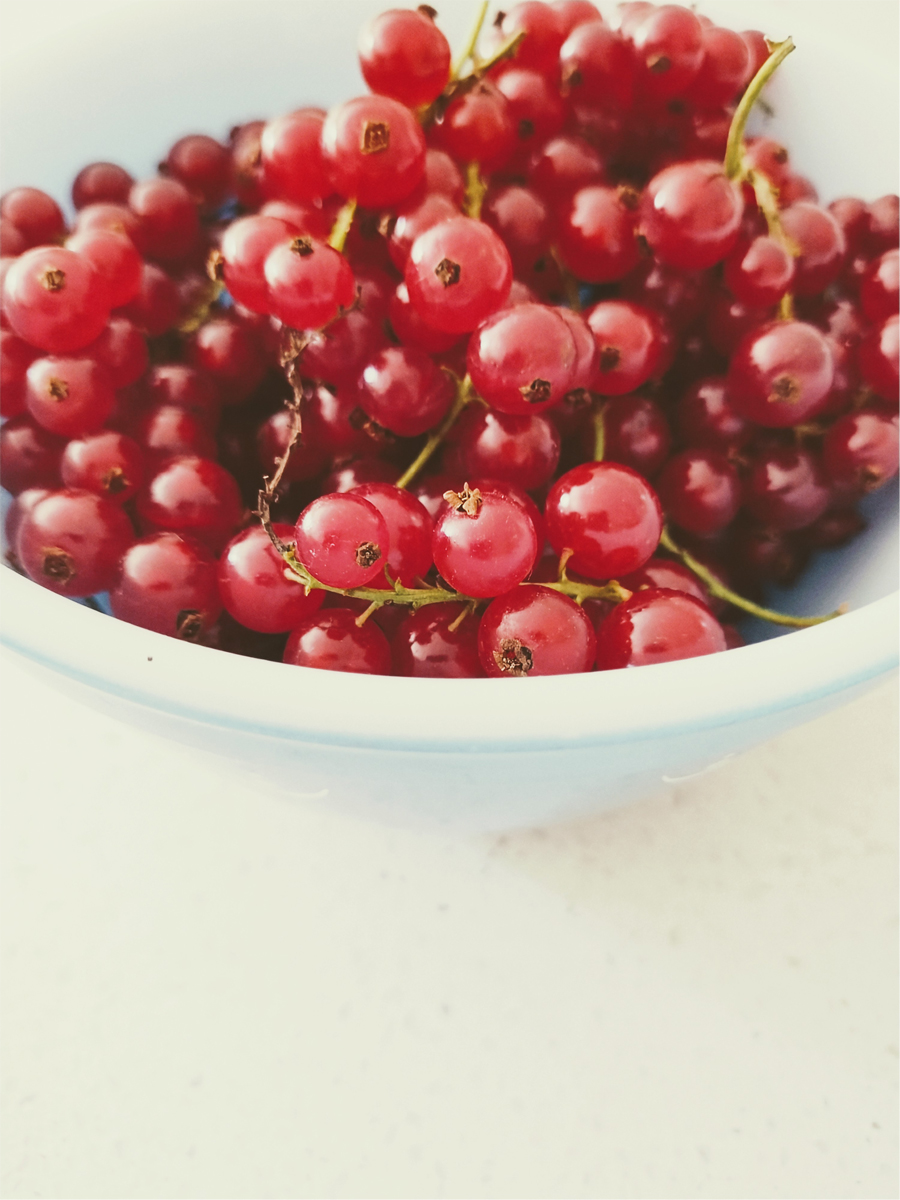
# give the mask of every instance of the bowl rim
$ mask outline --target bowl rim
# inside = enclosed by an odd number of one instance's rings
[[[487,679],[416,679],[331,672],[243,657],[183,642],[115,619],[52,593],[9,569],[0,570],[0,644],[30,662],[130,705],[137,705],[189,721],[269,738],[345,748],[422,752],[521,753],[605,745],[670,737],[763,717],[842,692],[896,669],[900,656],[900,593],[896,592],[824,624],[721,654],[641,668],[529,679],[523,684]]]

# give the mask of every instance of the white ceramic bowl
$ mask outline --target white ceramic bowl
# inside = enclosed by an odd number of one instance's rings
[[[119,717],[218,756],[293,794],[404,822],[491,829],[536,823],[618,803],[660,784],[710,769],[750,746],[847,701],[894,669],[897,662],[896,491],[888,488],[867,501],[872,526],[848,548],[822,556],[798,588],[776,600],[791,611],[827,611],[846,601],[853,611],[833,622],[760,642],[722,655],[637,670],[523,681],[395,679],[313,671],[242,658],[175,641],[105,617],[2,570],[2,643],[50,682]],[[196,130],[222,135],[233,123],[314,102],[326,105],[361,91],[353,34],[363,19],[385,6],[365,0],[219,0],[142,0],[87,6],[69,0],[61,24],[23,49],[3,70],[4,187],[34,183],[63,198],[78,167],[99,157],[119,161],[139,175],[148,173],[176,136]],[[777,40],[792,33],[798,46],[771,89],[772,129],[789,144],[796,168],[815,180],[824,202],[846,193],[870,199],[897,188],[897,9],[891,1],[734,3],[705,3],[703,11],[735,28],[759,27]],[[464,37],[472,5],[443,3],[441,22],[456,45]]]

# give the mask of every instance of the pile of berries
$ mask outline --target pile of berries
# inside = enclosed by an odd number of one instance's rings
[[[45,192],[19,186],[2,197],[2,485],[15,496],[5,526],[10,564],[44,587],[76,599],[107,593],[112,615],[173,637],[309,667],[416,676],[540,675],[643,665],[724,650],[742,642],[727,620],[758,608],[766,583],[793,581],[813,551],[842,544],[863,528],[856,501],[898,472],[898,197],[819,204],[813,184],[792,170],[787,150],[768,137],[743,138],[745,118],[764,81],[793,46],[721,28],[684,6],[625,2],[607,22],[589,0],[525,0],[498,17],[455,67],[431,7],[383,12],[360,35],[360,65],[372,95],[237,126],[224,144],[199,133],[176,141],[153,179],[139,182],[110,162],[87,165],[73,182],[74,226]]]

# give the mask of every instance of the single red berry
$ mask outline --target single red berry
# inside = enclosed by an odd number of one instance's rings
[[[636,237],[636,211],[639,201],[638,193],[628,187],[611,188],[595,185],[580,190],[573,195],[567,207],[558,213],[559,250],[565,266],[582,280],[593,283],[608,283],[622,279],[638,265],[639,253]]]
[[[421,234],[412,245],[405,272],[405,280],[410,300],[424,321],[439,331],[459,334],[469,332],[502,306],[508,295],[512,280],[512,266],[508,251],[496,233],[483,223],[464,216],[459,216],[447,220]]]
[[[743,91],[753,74],[750,48],[742,35],[718,26],[710,25],[702,29],[703,55],[701,66],[693,80],[684,93],[685,99],[700,108],[709,109],[732,103]]]
[[[359,35],[358,48],[361,69],[367,84],[374,92],[390,97],[412,109],[429,104],[441,94],[450,77],[451,51],[447,39],[437,26],[430,10],[392,9],[381,13],[366,24]]]
[[[828,506],[831,495],[829,485],[819,462],[808,452],[799,448],[785,447],[754,455],[744,483],[744,504],[750,514],[767,527],[776,530],[792,530],[804,528],[821,516]]]
[[[267,123],[262,131],[259,146],[262,185],[268,197],[299,202],[319,201],[330,193],[331,186],[321,147],[321,139],[325,118],[324,110],[309,107],[292,112]]]
[[[864,312],[870,321],[877,324],[898,312],[898,284],[900,284],[900,252],[897,248],[887,251],[878,258],[872,261],[863,278],[860,287],[860,301]]]
[[[738,511],[741,501],[740,483],[736,469],[721,452],[711,449],[689,449],[681,452],[670,458],[655,481],[660,500],[668,517],[680,527],[698,535],[707,536],[721,532],[732,522]]]
[[[504,71],[497,81],[497,89],[505,97],[517,139],[518,150],[528,152],[562,130],[566,116],[566,108],[555,79],[550,79],[535,70],[514,67]]]
[[[144,255],[147,245],[147,236],[142,219],[123,203],[97,202],[88,205],[79,211],[75,226],[75,233],[79,234],[97,231],[104,231],[116,233],[131,240],[138,252]]]
[[[875,491],[896,475],[898,470],[898,416],[875,408],[866,408],[843,416],[824,435],[822,450],[824,468],[829,480],[844,487],[862,492]]]
[[[795,260],[782,243],[771,236],[758,236],[748,243],[739,243],[724,262],[724,282],[737,300],[748,306],[765,308],[777,304],[784,295],[791,290],[795,275]]]
[[[537,676],[586,672],[592,669],[596,653],[596,636],[591,621],[583,609],[569,597],[540,585],[527,585],[494,599],[482,616],[478,633],[479,656],[485,673],[493,677]]]
[[[66,487],[88,490],[120,504],[130,499],[142,485],[144,474],[144,457],[138,444],[129,436],[110,430],[103,431],[70,441],[66,447],[61,463],[62,481]]]
[[[365,207],[378,209],[393,206],[411,193],[423,176],[425,165],[425,140],[420,126],[409,109],[389,97],[372,95],[353,99],[331,110],[323,126],[321,137],[322,152],[332,189],[345,197],[355,199]]]
[[[540,551],[533,521],[523,507],[501,490],[465,486],[460,491],[451,491],[445,494],[448,505],[435,522],[433,542],[433,558],[439,572],[454,589],[465,595],[483,598],[502,594],[527,578]]]
[[[305,235],[286,238],[272,249],[265,260],[264,272],[270,300],[270,312],[284,324],[295,329],[319,329],[337,316],[340,310],[353,304],[355,293],[353,273],[346,259],[329,245]]]
[[[830,212],[805,199],[787,206],[781,211],[780,216],[784,232],[800,252],[794,260],[795,274],[791,289],[798,295],[814,295],[822,291],[837,279],[844,265],[847,253],[846,239],[839,223]]]
[[[563,134],[550,140],[532,154],[528,167],[528,179],[530,187],[553,203],[566,199],[583,187],[603,182],[603,165],[599,154],[593,146],[582,137],[574,134]]]
[[[740,447],[750,438],[751,430],[746,419],[733,410],[728,394],[726,377],[722,376],[706,376],[692,383],[678,400],[674,412],[676,428],[682,440],[688,445],[709,447],[726,452]]]
[[[483,675],[478,653],[478,621],[459,604],[441,603],[422,607],[407,615],[392,639],[391,646],[395,674],[402,676],[434,678],[475,678]]]
[[[663,360],[664,331],[660,317],[651,310],[629,301],[609,300],[596,304],[584,314],[597,346],[597,368],[592,389],[603,395],[619,395],[634,391],[658,373]]]
[[[193,336],[189,344],[188,355],[192,365],[212,378],[218,388],[222,401],[226,404],[238,403],[247,397],[262,380],[268,367],[268,360],[259,333],[247,323],[235,318],[221,317],[207,320]]]
[[[261,633],[281,633],[294,628],[317,612],[326,594],[320,589],[313,589],[308,593],[296,577],[291,578],[289,570],[264,529],[257,524],[238,533],[225,547],[218,565],[218,584],[222,602],[230,615],[247,628]],[[273,531],[286,545],[293,542],[294,528],[284,523],[273,523]]]
[[[695,14],[690,10],[678,5],[667,4],[653,8],[630,34],[638,70],[637,80],[649,100],[660,102],[667,101],[684,94],[701,69],[704,55],[703,27]]]
[[[15,332],[32,346],[50,353],[65,354],[82,349],[99,336],[106,324],[110,309],[110,298],[105,280],[87,258],[61,246],[43,246],[28,251],[13,261],[5,275],[3,289],[3,309],[9,324]]]
[[[4,489],[15,496],[28,489],[38,487],[50,489],[59,487],[61,482],[60,469],[61,458],[66,445],[65,440],[51,433],[36,423],[27,412],[11,417],[0,426],[0,480]]]
[[[26,342],[7,329],[1,329],[0,334],[0,414],[4,417],[13,417],[26,411],[26,373],[31,364],[38,356],[38,352]]]
[[[65,231],[65,220],[59,207],[49,195],[38,189],[29,187],[19,187],[6,192],[0,200],[0,217],[14,225],[25,241],[27,248],[44,245],[59,240]]]
[[[111,377],[106,369],[94,359],[84,356],[48,356],[34,361],[28,369],[26,400],[29,412],[38,423],[51,432],[66,437],[80,437],[99,430],[113,411],[115,404],[115,394]]]
[[[74,597],[82,597],[108,590],[115,580],[120,559],[135,538],[131,523],[120,506],[91,492],[77,489],[66,489],[51,492],[42,499],[24,517],[18,529],[16,555],[24,571],[32,580],[57,593]]]
[[[602,417],[604,428],[604,460],[625,464],[648,479],[656,475],[669,456],[672,439],[667,419],[662,407],[649,397],[633,394],[610,398],[604,405]]]
[[[435,329],[423,321],[417,309],[411,303],[405,282],[400,282],[392,295],[389,304],[388,317],[392,331],[402,344],[417,347],[431,354],[437,354],[449,350],[460,342],[460,334],[443,332]]]
[[[187,188],[176,179],[157,178],[135,184],[130,193],[128,202],[131,209],[139,218],[142,226],[145,252],[152,259],[167,263],[184,260],[197,245],[200,231],[197,208]]]
[[[216,209],[226,198],[231,180],[231,157],[229,149],[213,138],[204,134],[191,134],[177,140],[169,151],[165,161],[160,167],[161,173],[170,176],[181,183],[200,206],[207,211]]]
[[[481,323],[470,340],[467,355],[467,367],[474,387],[483,398],[500,411],[516,415],[537,413],[559,402],[572,386],[577,354],[572,332],[557,310],[545,305],[523,304],[500,312]]]
[[[421,199],[416,191],[410,199],[402,203],[399,208],[388,238],[388,249],[394,266],[402,272],[405,268],[412,244],[420,234],[443,221],[459,214],[459,207],[447,196],[441,193],[431,194]]]
[[[137,294],[141,285],[141,258],[130,238],[109,230],[96,229],[76,233],[66,241],[67,248],[81,255],[91,263],[103,278],[108,288],[110,308],[118,308],[130,302]]]
[[[515,61],[516,65],[542,72],[552,77],[558,68],[558,55],[567,30],[561,15],[552,5],[536,0],[523,0],[498,16],[495,36],[497,41],[503,42],[521,31],[526,35],[516,50]]]
[[[351,493],[333,493],[320,496],[304,509],[296,524],[296,548],[298,558],[316,579],[327,586],[345,589],[365,586],[382,573],[390,548],[388,527],[380,512],[368,500]]]
[[[110,591],[110,607],[114,617],[179,640],[197,641],[210,630],[222,609],[217,584],[217,563],[207,548],[194,540],[171,532],[162,532],[137,540],[125,553],[115,585]]]
[[[358,673],[386,675],[391,673],[392,664],[390,646],[383,632],[372,619],[359,626],[355,612],[347,608],[331,608],[309,618],[292,631],[284,651],[283,661],[288,664],[313,668]]]
[[[217,386],[209,375],[184,363],[164,363],[153,367],[148,373],[144,385],[149,404],[169,404],[176,405],[214,424],[218,419],[221,407],[221,398]]]
[[[126,204],[130,190],[135,181],[125,169],[115,164],[103,162],[97,162],[85,166],[77,175],[72,186],[72,201],[75,209],[82,209],[91,204],[99,203]]]
[[[822,332],[813,326],[800,321],[787,320],[769,322],[748,333],[740,342],[732,358],[728,375],[728,398],[740,415],[761,425],[777,428],[798,424],[817,413],[832,387],[834,376],[834,360],[831,344]]]
[[[642,196],[640,207],[639,231],[660,261],[683,270],[703,270],[723,260],[733,248],[739,235],[743,210],[741,191],[726,175],[718,162],[698,160],[679,163],[664,168],[650,180]]]
[[[518,131],[510,104],[496,85],[489,80],[483,79],[451,101],[440,123],[435,126],[433,135],[442,147],[459,162],[477,162],[485,173],[493,173],[506,165],[517,148]]]
[[[631,110],[634,99],[635,62],[632,48],[623,36],[598,17],[592,22],[581,24],[571,32],[560,51],[561,78],[565,92],[580,104],[595,104],[625,113]]]
[[[685,593],[711,609],[711,597],[705,586],[692,571],[679,562],[653,556],[640,570],[618,579],[622,586],[634,593],[650,589],[664,588]]]
[[[551,479],[558,464],[560,452],[560,438],[550,417],[539,414],[515,415],[471,405],[461,415],[450,434],[454,466],[460,475],[469,478],[489,478],[513,483],[527,492],[541,487]]]
[[[146,532],[169,531],[193,537],[207,545],[214,553],[218,553],[232,535],[243,515],[243,507],[237,483],[227,470],[216,462],[196,456],[190,455],[168,459],[145,485],[136,498],[137,513]]]
[[[216,442],[208,423],[203,417],[177,405],[164,403],[155,405],[143,411],[133,431],[137,442],[145,452],[149,461],[157,465],[174,456],[197,455],[203,458],[216,458]]]
[[[410,346],[388,346],[380,351],[362,370],[358,382],[359,403],[365,414],[379,425],[400,436],[412,438],[436,426],[446,414],[453,400],[454,388],[447,374],[439,369],[425,352]]]
[[[900,239],[900,198],[896,195],[890,194],[877,199],[868,205],[868,216],[864,241],[865,249],[871,254],[876,255],[897,247]]]
[[[657,547],[662,527],[662,512],[655,492],[643,478],[626,466],[607,462],[590,462],[573,468],[558,479],[550,490],[545,508],[548,538],[558,556],[568,549],[573,551],[570,561],[572,568],[591,579],[605,580],[635,571],[646,562]]]
[[[599,670],[605,670],[652,665],[715,653],[727,649],[725,635],[720,624],[704,605],[689,595],[666,588],[654,588],[636,592],[629,600],[619,604],[600,626],[598,631],[596,665]]]

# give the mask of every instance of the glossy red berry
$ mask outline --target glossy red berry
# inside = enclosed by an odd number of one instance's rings
[[[6,192],[0,200],[0,217],[14,225],[24,239],[27,248],[48,244],[59,239],[65,230],[65,220],[59,207],[49,195],[39,189],[28,187],[19,187]]]
[[[144,459],[139,445],[129,436],[110,430],[105,430],[80,439],[71,440],[66,447],[61,463],[62,480],[66,487],[88,490],[121,504],[130,499],[142,485],[144,474]]]
[[[368,620],[361,626],[357,625],[356,613],[349,608],[332,608],[321,612],[305,621],[292,631],[284,651],[283,662],[292,665],[365,674],[390,674],[392,667],[390,646],[383,632],[373,620]]]
[[[469,332],[502,306],[508,296],[512,279],[512,265],[508,251],[496,233],[483,223],[460,215],[440,223],[418,237],[411,248],[405,271],[405,280],[410,300],[425,322],[440,331],[459,334]]]
[[[352,305],[355,294],[353,273],[347,261],[341,254],[325,243],[304,234],[283,240],[270,251],[265,260],[264,272],[270,300],[270,312],[284,324],[295,329],[319,329],[337,316],[340,310]]]
[[[514,67],[504,71],[497,81],[497,88],[506,99],[517,140],[517,153],[527,153],[561,131],[565,122],[566,109],[556,81],[534,70]]]
[[[130,193],[128,202],[131,209],[140,219],[143,233],[143,243],[146,254],[151,258],[166,263],[177,262],[185,258],[196,246],[199,238],[199,224],[197,208],[187,188],[176,179],[158,178],[135,184]]]
[[[502,594],[526,578],[534,565],[539,549],[534,524],[527,512],[511,497],[498,490],[465,487],[461,491],[448,493],[448,506],[436,519],[433,540],[433,557],[439,573],[459,593],[480,598]]]
[[[50,353],[65,354],[82,349],[99,336],[106,324],[110,309],[110,299],[106,283],[98,271],[87,259],[71,250],[57,246],[43,246],[28,251],[13,261],[5,275],[3,289],[3,310],[12,329],[32,346]]]
[[[592,623],[583,609],[567,596],[541,585],[529,585],[514,590],[494,600],[484,612],[479,626],[478,639],[479,656],[486,675],[495,677],[510,676],[516,677],[577,673],[592,670],[596,653],[596,637]]]
[[[750,243],[739,244],[726,259],[724,265],[724,282],[737,300],[748,306],[765,308],[776,304],[792,287],[795,275],[795,260],[783,243],[768,235],[755,237]]]
[[[108,590],[114,581],[120,559],[135,538],[131,523],[120,506],[91,492],[77,489],[65,489],[51,492],[37,503],[24,517],[19,527],[15,550],[19,562],[28,577],[58,594],[81,597]]]
[[[149,337],[157,337],[173,328],[180,320],[181,308],[177,284],[159,267],[149,262],[142,265],[140,287],[136,296],[120,311]]]
[[[750,436],[751,428],[745,418],[735,411],[728,396],[727,381],[724,376],[708,376],[697,380],[688,387],[677,402],[674,412],[676,428],[683,441],[688,445],[709,447],[725,451],[742,446]]]
[[[496,409],[514,415],[525,415],[539,412],[559,402],[572,387],[576,362],[576,349],[572,332],[557,310],[546,305],[523,304],[494,314],[478,327],[469,342],[467,356],[468,371],[476,391]]]
[[[639,200],[638,194],[629,187],[612,188],[595,185],[580,190],[573,195],[568,206],[558,214],[559,249],[565,265],[582,280],[593,283],[608,283],[622,279],[638,265],[639,251],[636,236],[636,211]]]
[[[326,113],[322,110],[311,106],[290,113],[267,123],[261,132],[259,145],[261,185],[268,197],[298,202],[319,201],[330,193],[331,185],[321,146],[321,138]]]
[[[656,588],[636,592],[629,600],[619,604],[602,623],[598,629],[596,664],[599,671],[658,664],[715,653],[726,649],[725,635],[720,624],[704,605],[687,594],[665,588]]]
[[[478,622],[475,617],[458,604],[442,603],[422,607],[406,616],[393,638],[391,644],[395,675],[424,678],[474,678],[484,675],[478,655]]]
[[[575,134],[564,134],[550,140],[534,152],[528,166],[528,176],[530,187],[553,203],[564,200],[581,188],[601,182],[603,175],[603,165],[599,153],[587,140]]]
[[[900,252],[896,248],[888,251],[873,261],[863,277],[860,287],[860,302],[867,319],[877,324],[898,312],[898,284],[900,284]]]
[[[812,454],[795,446],[766,451],[755,456],[744,482],[744,501],[748,512],[764,525],[774,530],[790,530],[801,529],[809,525],[824,513],[830,501],[830,491],[826,477],[820,464]]]
[[[366,208],[381,208],[392,206],[409,195],[421,180],[425,167],[425,141],[421,128],[412,113],[400,103],[386,96],[373,96],[355,98],[330,111],[322,129],[321,141],[324,160],[332,188],[344,197],[355,199]]]
[[[683,529],[702,536],[709,536],[720,532],[728,526],[737,514],[741,501],[740,483],[736,469],[721,452],[711,449],[684,450],[670,458],[655,481],[660,500],[668,517]]]
[[[898,416],[872,407],[844,415],[827,432],[823,440],[822,451],[824,469],[829,480],[849,489],[865,492],[877,490],[898,473]]]
[[[268,365],[264,348],[258,333],[247,323],[234,318],[216,317],[206,321],[196,332],[190,342],[188,352],[191,364],[214,381],[223,403],[230,404],[237,403],[246,398],[262,380]]]
[[[900,321],[897,314],[893,314],[864,337],[858,346],[858,366],[864,381],[878,397],[896,406],[900,392]]]
[[[115,585],[110,591],[110,607],[114,617],[182,641],[197,641],[210,630],[222,608],[217,585],[217,563],[207,548],[192,539],[169,531],[144,537],[133,544],[124,555]]]
[[[550,490],[545,507],[548,540],[558,556],[568,549],[573,551],[570,561],[572,568],[591,579],[605,580],[635,571],[648,560],[658,545],[662,526],[662,513],[656,493],[643,478],[626,466],[608,462],[581,464],[561,476]]]
[[[4,417],[12,417],[26,411],[26,373],[30,365],[38,356],[38,352],[26,342],[7,329],[1,329],[0,334],[0,414]]]
[[[822,291],[837,279],[845,262],[847,251],[846,241],[840,224],[828,210],[808,201],[802,200],[785,207],[780,215],[784,232],[800,252],[794,260],[795,274],[791,287],[797,295],[814,295]]]
[[[580,103],[597,104],[623,112],[629,112],[633,105],[635,64],[632,48],[621,35],[598,17],[592,22],[581,24],[571,32],[560,51],[560,63],[563,86],[568,94]]]
[[[669,455],[672,439],[667,419],[662,407],[649,397],[638,395],[611,397],[604,406],[602,416],[604,428],[604,460],[625,464],[648,479],[656,475]]]
[[[423,10],[391,9],[376,16],[364,26],[359,36],[358,47],[361,70],[368,86],[375,92],[390,97],[411,108],[429,104],[439,96],[449,80],[451,60],[450,46],[446,38],[437,26],[430,11]]]
[[[149,352],[146,339],[134,323],[124,316],[112,316],[102,334],[84,350],[85,355],[95,360],[106,369],[116,390],[126,388],[136,383],[145,375],[149,362]]]
[[[298,558],[316,579],[330,587],[349,588],[365,586],[382,573],[390,548],[388,527],[380,512],[361,496],[349,493],[331,493],[319,497],[304,509],[296,524],[296,546]]]
[[[312,589],[308,595],[300,582],[289,577],[289,570],[262,527],[255,524],[235,536],[225,548],[219,561],[217,575],[221,599],[227,611],[244,627],[263,633],[281,633],[294,628],[318,611],[326,594],[320,589]],[[277,522],[273,524],[274,533],[286,544],[293,543],[294,531],[292,526]]]
[[[231,159],[229,149],[215,139],[205,134],[190,134],[177,140],[170,149],[166,158],[160,169],[161,173],[172,177],[183,185],[197,204],[207,211],[215,209],[226,199],[231,179]]]
[[[66,443],[64,439],[51,433],[36,423],[28,413],[23,413],[7,419],[0,428],[0,478],[3,488],[15,496],[30,488],[39,487],[51,489],[61,486],[60,463]]]
[[[556,469],[560,453],[560,439],[551,418],[538,414],[515,415],[471,405],[457,421],[451,433],[454,467],[466,478],[489,478],[513,483],[526,491],[536,490],[549,481]]]
[[[723,260],[736,244],[743,214],[743,204],[739,188],[727,178],[719,162],[698,160],[667,166],[650,180],[641,199],[638,230],[661,262],[685,270],[703,270]]]
[[[613,396],[634,391],[656,375],[663,361],[663,327],[659,316],[651,310],[629,301],[609,300],[598,303],[584,314],[597,346],[597,367],[592,388],[602,395]]]
[[[91,263],[104,279],[108,289],[110,308],[118,308],[130,302],[138,293],[141,283],[141,258],[133,243],[127,236],[108,230],[97,229],[78,232],[66,241],[67,248],[81,255]]]
[[[450,103],[440,124],[436,126],[434,134],[442,148],[460,162],[477,162],[485,173],[493,173],[506,165],[518,146],[518,132],[511,106],[499,88],[490,80],[482,79]]]
[[[696,15],[690,10],[681,6],[668,4],[653,8],[636,26],[630,34],[637,65],[639,83],[649,100],[667,101],[684,94],[699,72],[703,62],[704,50],[703,29]]]
[[[683,592],[711,609],[710,596],[706,588],[695,574],[679,562],[654,556],[639,570],[619,579],[622,586],[635,593],[653,588],[663,588]]]
[[[193,537],[201,541],[215,553],[219,552],[240,522],[243,514],[243,507],[237,483],[227,470],[216,462],[193,455],[169,458],[149,480],[136,498],[137,513],[147,533],[166,530]]]
[[[740,415],[761,425],[778,428],[798,424],[817,412],[831,389],[834,377],[834,358],[829,340],[814,326],[795,320],[769,322],[750,332],[741,340],[732,358],[728,375],[728,398]]]
[[[454,388],[448,375],[439,369],[424,351],[408,346],[388,346],[380,351],[363,369],[358,380],[359,404],[366,414],[379,425],[400,436],[410,437],[419,435],[434,427],[446,414],[453,400]]]
[[[51,432],[66,437],[79,437],[99,430],[113,411],[115,404],[115,395],[111,379],[106,369],[93,359],[85,356],[79,357],[48,356],[34,361],[28,369],[26,400],[29,412],[38,423]]]
[[[684,94],[686,100],[700,108],[711,109],[734,102],[744,89],[753,75],[750,48],[740,33],[710,24],[702,29],[703,57],[700,68]]]

